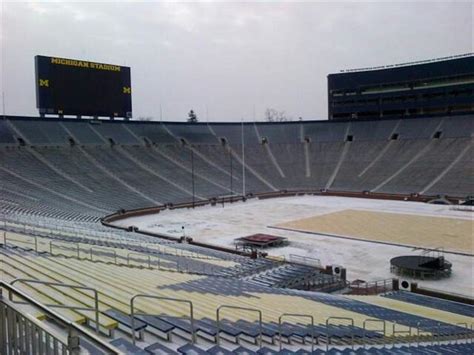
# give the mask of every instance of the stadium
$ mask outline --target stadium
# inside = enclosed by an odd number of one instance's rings
[[[97,63],[36,57],[37,104],[41,117],[3,116],[0,122],[1,239],[0,350],[1,354],[179,354],[473,354],[472,198],[474,194],[472,101],[463,113],[446,108],[432,114],[342,119],[322,121],[199,123],[162,121],[150,122],[131,120],[130,68]],[[83,98],[69,83],[107,83],[107,96],[100,85]],[[473,75],[472,71],[453,83],[469,90],[472,100]],[[436,70],[430,84],[449,90],[449,83],[436,81]],[[409,70],[416,72],[419,64],[412,64]]]

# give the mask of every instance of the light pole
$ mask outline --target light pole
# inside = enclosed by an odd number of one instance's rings
[[[192,147],[191,148],[191,165],[192,183],[192,206],[194,210],[195,204],[195,189],[194,172],[194,153]]]
[[[229,148],[230,167],[230,187],[231,201],[232,203],[233,187],[233,168],[232,153]]]

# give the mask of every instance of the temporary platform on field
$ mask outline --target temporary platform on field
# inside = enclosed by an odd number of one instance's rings
[[[399,256],[391,259],[390,262],[392,272],[399,275],[422,279],[438,279],[448,277],[451,275],[451,270],[452,264],[445,259],[444,256],[428,256],[422,255],[420,256],[408,255],[406,256]]]
[[[252,235],[235,239],[234,243],[235,243],[237,249],[261,249],[265,248],[285,246],[289,244],[288,239],[284,237],[277,236],[266,234],[254,234]]]

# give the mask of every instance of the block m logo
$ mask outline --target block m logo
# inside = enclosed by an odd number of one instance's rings
[[[131,94],[131,87],[123,87],[123,93],[126,94]]]
[[[39,79],[39,86],[42,87],[49,87],[49,80],[47,79]]]

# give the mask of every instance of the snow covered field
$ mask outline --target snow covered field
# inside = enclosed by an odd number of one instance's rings
[[[323,235],[315,235],[274,229],[270,226],[299,219],[348,209],[420,215],[437,217],[441,216],[471,220],[473,216],[471,212],[451,210],[449,206],[399,201],[375,200],[355,198],[316,196],[303,196],[260,200],[254,199],[244,202],[214,206],[208,206],[191,209],[167,210],[158,214],[124,219],[114,223],[121,226],[135,225],[144,230],[161,233],[177,237],[183,235],[183,225],[185,235],[206,243],[232,247],[234,239],[256,233],[264,233],[287,237],[290,242],[289,246],[266,250],[272,255],[285,255],[296,254],[320,259],[323,265],[341,265],[347,268],[348,280],[361,279],[367,281],[372,281],[394,277],[390,272],[389,261],[392,257],[403,255],[420,255],[420,251],[413,248],[379,244],[371,242],[337,238]],[[474,292],[473,272],[474,268],[474,257],[446,253],[445,258],[453,264],[453,275],[448,279],[437,281],[417,281],[420,286],[472,296]]]

